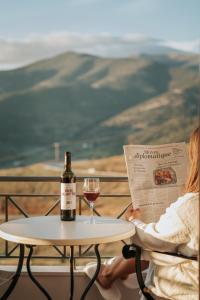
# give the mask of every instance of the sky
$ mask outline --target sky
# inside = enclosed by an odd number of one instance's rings
[[[125,56],[131,54],[131,50],[135,41],[144,41],[144,39],[151,39],[155,42],[164,43],[165,45],[188,51],[193,51],[198,52],[199,47],[200,29],[200,0],[5,0],[0,0],[0,66],[5,68],[26,63],[66,51],[73,51],[86,52],[103,56]]]

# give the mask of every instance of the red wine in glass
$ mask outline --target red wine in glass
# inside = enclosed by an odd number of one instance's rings
[[[84,195],[87,200],[93,202],[95,202],[98,197],[100,193],[98,192],[84,192]]]

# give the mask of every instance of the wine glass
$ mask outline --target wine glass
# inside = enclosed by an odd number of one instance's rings
[[[83,193],[86,199],[88,200],[90,207],[91,212],[90,221],[91,224],[95,224],[94,213],[94,203],[98,197],[100,193],[100,183],[99,178],[94,178],[90,177],[92,178],[85,178],[84,180],[83,189]]]

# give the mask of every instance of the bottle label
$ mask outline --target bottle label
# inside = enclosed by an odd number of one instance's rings
[[[76,209],[76,183],[61,183],[61,209],[64,210],[71,210]]]

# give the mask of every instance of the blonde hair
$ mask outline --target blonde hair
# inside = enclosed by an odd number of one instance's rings
[[[185,187],[185,191],[186,193],[191,192],[199,192],[199,178],[200,174],[199,169],[199,162],[200,142],[200,127],[199,127],[190,135],[189,150],[190,168],[188,176]]]

